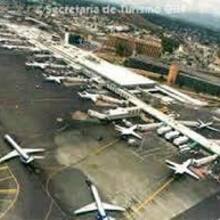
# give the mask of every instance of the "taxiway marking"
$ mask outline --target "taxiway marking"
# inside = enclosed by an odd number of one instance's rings
[[[133,209],[135,213],[139,213],[142,209],[152,201],[154,200],[157,195],[158,195],[164,190],[173,182],[175,178],[173,177],[171,178],[167,181],[154,192],[149,196],[147,196],[147,198],[140,204],[136,207],[134,208]]]
[[[53,208],[54,202],[53,200],[50,204],[49,209],[45,217],[45,220],[48,220],[52,210]]]
[[[49,184],[52,178],[58,174],[59,173],[68,168],[76,165],[83,162],[91,156],[97,155],[101,153],[115,144],[120,140],[118,139],[116,139],[116,140],[103,146],[98,148],[99,149],[93,150],[90,152],[85,156],[75,163],[68,166],[63,167],[59,169],[58,169],[48,177],[46,184],[46,192],[48,196],[49,196],[51,200],[51,204],[50,205],[47,213],[45,217],[45,220],[47,220],[49,215],[51,211],[51,207],[55,204],[66,216],[66,214],[62,209],[57,203],[51,194],[50,195],[49,188]]]
[[[11,176],[14,180],[16,184],[16,189],[4,189],[0,190],[0,192],[5,193],[7,190],[7,194],[15,194],[15,197],[14,198],[6,209],[1,213],[0,214],[0,219],[4,219],[2,218],[5,217],[8,212],[13,208],[18,199],[18,196],[20,192],[20,186],[17,179],[11,170],[10,167],[6,166],[2,168],[7,169],[8,169],[9,172]],[[0,170],[2,170],[1,168],[3,167],[0,167]]]
[[[108,148],[112,147],[115,144],[120,140],[118,139],[116,139],[116,140],[101,147],[95,150],[93,150],[90,152],[85,156],[79,159],[80,160],[75,163],[71,164],[70,165],[59,168],[56,170],[48,177],[46,185],[47,186],[46,189],[48,189],[48,186],[51,179],[60,172],[61,172],[66,169],[70,167],[74,166],[84,161],[90,157],[96,155],[100,154],[101,153]]]
[[[17,192],[17,188],[14,188],[10,189],[0,189],[0,194],[7,194],[5,195],[15,194]]]
[[[5,180],[13,179],[13,177],[11,176],[7,176],[9,177],[2,178],[1,177],[0,182],[7,181]]]
[[[9,167],[7,166],[2,166],[4,167],[0,167],[0,171],[9,169]]]
[[[95,151],[94,150],[94,155],[99,155],[100,154],[107,149],[111,147],[119,141],[119,139],[115,140],[115,141],[105,145]]]

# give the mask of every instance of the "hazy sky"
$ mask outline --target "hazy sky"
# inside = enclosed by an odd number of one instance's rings
[[[132,4],[138,6],[138,5],[143,6],[162,7],[175,7],[180,8],[185,11],[189,11],[205,13],[217,14],[220,15],[220,0],[116,0],[111,0],[117,2],[122,2],[128,4]]]

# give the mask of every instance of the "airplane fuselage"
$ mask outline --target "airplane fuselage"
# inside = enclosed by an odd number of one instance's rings
[[[74,214],[78,215],[87,213],[92,212],[96,212],[96,219],[99,220],[113,220],[115,219],[108,215],[107,216],[107,211],[114,211],[121,212],[125,211],[125,209],[121,207],[114,205],[102,202],[97,189],[95,185],[88,179],[87,178],[86,182],[91,191],[91,194],[94,200],[94,202],[74,211]]]
[[[52,81],[55,82],[59,84],[61,84],[62,80],[66,79],[64,78],[66,77],[59,77],[49,76],[45,79],[48,81]]]
[[[100,96],[96,94],[92,94],[85,92],[83,93],[77,93],[83,98],[91,99],[93,102],[96,102]]]
[[[34,158],[30,156],[22,150],[20,146],[16,143],[10,135],[6,134],[4,137],[7,142],[18,152],[22,161],[22,162],[27,163],[31,163],[29,162],[33,161]]]
[[[96,187],[92,184],[90,186],[92,194],[94,198],[98,211],[98,219],[101,220],[109,220],[109,218],[108,218],[104,208],[103,208],[101,200],[98,192]]]
[[[174,172],[178,174],[183,174],[187,168],[188,167],[183,166],[185,167],[179,166],[178,166],[176,171]]]

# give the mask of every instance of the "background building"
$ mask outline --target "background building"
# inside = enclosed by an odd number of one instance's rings
[[[152,57],[160,57],[162,50],[162,46],[161,41],[160,39],[148,36],[147,37],[142,39],[138,38],[136,38],[127,34],[112,34],[111,36],[110,34],[106,42],[106,46],[110,48],[114,48],[118,54],[125,56],[129,56],[133,54],[137,54],[144,55]]]

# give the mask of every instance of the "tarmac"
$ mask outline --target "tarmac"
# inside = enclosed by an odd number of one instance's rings
[[[218,193],[216,194],[211,196],[206,199],[188,210],[184,213],[181,214],[173,219],[174,220],[191,220],[193,215],[193,218],[196,220],[215,220],[220,218],[219,206],[220,204],[220,193]]]
[[[0,137],[6,133],[13,134],[21,146],[32,147],[46,147],[45,160],[34,162],[30,167],[26,167],[18,160],[13,160],[0,166],[0,219],[13,220],[64,220],[68,219],[75,220],[90,220],[95,219],[95,215],[74,216],[74,210],[93,201],[91,194],[85,183],[85,178],[90,178],[98,188],[104,201],[123,206],[128,210],[123,215],[112,213],[117,219],[154,220],[164,220],[173,218],[185,212],[219,191],[219,185],[211,179],[196,181],[186,176],[175,179],[164,163],[165,159],[183,160],[175,147],[161,138],[157,136],[155,132],[147,132],[143,141],[139,147],[130,147],[125,141],[121,140],[111,124],[102,124],[95,120],[73,120],[70,115],[77,111],[85,112],[92,106],[91,102],[82,100],[77,96],[80,86],[70,87],[65,87],[45,82],[39,71],[25,69],[25,54],[0,50],[0,63],[1,67],[0,74]],[[0,138],[0,147],[2,155],[10,151],[10,147]]]

